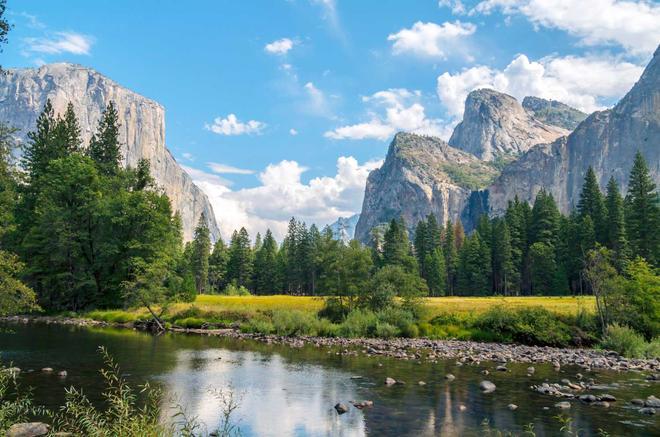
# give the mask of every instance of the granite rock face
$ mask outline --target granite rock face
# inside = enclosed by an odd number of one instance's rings
[[[174,210],[181,214],[185,241],[191,240],[201,213],[205,215],[213,239],[217,239],[220,234],[211,205],[207,197],[193,182],[191,178],[178,164],[165,145],[165,119],[164,108],[156,102],[131,91],[93,70],[77,65],[60,63],[47,65],[34,69],[8,70],[5,75],[0,76],[0,120],[18,129],[18,138],[24,141],[28,132],[35,129],[35,122],[46,100],[50,99],[56,112],[64,112],[68,102],[72,102],[81,126],[83,142],[86,146],[96,128],[102,112],[111,100],[115,103],[119,116],[123,159],[126,166],[135,166],[140,159],[145,158],[150,161],[152,174],[158,184],[167,194],[171,200]]]
[[[355,229],[359,219],[360,214],[355,214],[349,217],[342,217],[338,218],[338,220],[331,224],[329,226],[333,234],[333,237],[337,240],[343,241],[344,243],[348,243],[354,238],[355,234]]]
[[[411,230],[419,221],[432,212],[442,223],[448,219],[455,220],[459,218],[473,189],[486,186],[497,176],[497,170],[488,163],[481,161],[472,155],[451,147],[442,139],[400,132],[396,134],[390,145],[386,159],[382,167],[371,172],[367,180],[362,210],[356,229],[355,238],[363,242],[369,242],[372,228],[402,216]]]
[[[656,184],[660,185],[660,47],[637,83],[612,109],[596,112],[587,117],[570,135],[558,139],[550,144],[536,146],[504,169],[500,177],[488,190],[491,214],[501,214],[505,209],[508,201],[517,196],[523,200],[532,201],[540,189],[544,188],[553,194],[561,210],[567,213],[577,204],[585,175],[589,167],[593,167],[603,190],[611,176],[620,184],[621,190],[625,193],[628,187],[628,178],[635,154],[639,150],[647,161],[652,176]]]
[[[571,131],[573,130],[589,115],[558,101],[543,99],[538,97],[528,96],[523,99],[522,107],[535,118],[548,125],[556,126]]]
[[[549,143],[561,136],[568,134],[566,129],[556,126],[546,124],[537,119],[529,112],[512,96],[489,89],[479,89],[471,92],[466,99],[463,119],[456,127],[449,141],[451,146],[470,153],[485,161],[492,161],[498,158],[506,158],[519,155],[538,143]]]

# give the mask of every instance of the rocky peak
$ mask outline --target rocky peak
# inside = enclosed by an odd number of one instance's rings
[[[391,142],[385,162],[381,168],[371,172],[367,180],[362,210],[356,229],[355,238],[366,243],[370,238],[370,231],[378,225],[389,222],[393,218],[403,217],[410,229],[414,228],[419,221],[432,212],[441,221],[459,218],[471,191],[485,187],[496,177],[497,171],[493,166],[480,160],[468,153],[455,149],[439,138],[408,133],[398,133]]]
[[[47,99],[51,99],[55,112],[63,113],[68,103],[72,103],[80,124],[83,142],[86,146],[96,128],[102,112],[111,100],[115,103],[119,115],[122,155],[126,166],[136,166],[141,157],[150,160],[152,174],[158,185],[162,187],[172,201],[173,209],[181,214],[185,240],[191,240],[200,215],[205,214],[213,238],[219,237],[219,231],[212,208],[205,194],[195,185],[190,177],[178,164],[165,146],[165,111],[160,104],[127,89],[92,69],[70,63],[57,63],[34,68],[7,70],[0,78],[0,121],[18,129],[18,139],[24,141],[28,132],[35,129],[35,122]]]
[[[575,129],[579,123],[583,121],[588,115],[559,101],[554,100],[550,100],[532,96],[528,96],[523,99],[522,107],[535,118],[548,125],[556,126],[571,131]]]
[[[349,217],[341,217],[336,220],[333,224],[328,225],[332,232],[334,239],[342,241],[345,243],[349,243],[354,237],[355,233],[355,228],[359,219],[360,214],[355,214]]]
[[[471,92],[466,99],[463,120],[456,127],[449,141],[451,146],[470,153],[486,161],[492,161],[500,157],[515,156],[526,151],[535,144],[552,142],[557,138],[568,133],[566,129],[555,126],[548,125],[535,118],[512,96],[489,89],[480,89]]]

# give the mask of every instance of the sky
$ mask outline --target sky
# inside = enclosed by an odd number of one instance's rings
[[[462,116],[464,99],[472,89],[489,87],[521,99],[528,94],[561,101],[589,113],[612,105],[635,83],[660,41],[660,3],[645,1],[592,0],[413,0],[346,0],[160,1],[8,0],[8,19],[15,25],[1,59],[5,68],[33,67],[52,62],[71,62],[91,67],[122,85],[162,104],[166,111],[166,144],[177,160],[210,197],[224,238],[243,225],[253,235],[268,228],[280,239],[291,216],[321,226],[360,212],[367,175],[381,164],[394,133],[402,130],[448,138]]]

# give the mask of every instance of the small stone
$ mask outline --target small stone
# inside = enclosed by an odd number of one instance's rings
[[[583,375],[581,373],[577,373],[575,376],[577,380],[579,380],[583,379]]]
[[[65,376],[66,378],[68,374],[66,370],[61,370],[63,371],[58,372],[58,376],[64,378]]]
[[[508,404],[507,408],[512,411],[516,410],[519,407],[515,404]]]
[[[579,396],[579,400],[587,403],[596,402],[597,400],[596,396],[588,394],[583,395]]]
[[[650,374],[648,375],[647,375],[646,379],[650,381],[655,381],[660,380],[660,374]]]
[[[644,407],[646,408],[641,408],[639,411],[641,414],[652,415],[656,414],[656,409],[654,408]]]
[[[651,395],[650,397],[649,395],[644,403],[646,407],[656,408],[660,408],[660,400],[656,397]]]
[[[484,375],[489,375],[489,371],[486,369],[484,369],[481,373]]]
[[[501,371],[505,372],[508,371],[507,367],[503,365],[499,365],[501,366],[497,366],[496,369],[497,371]]]
[[[51,373],[53,372],[53,368],[47,367],[45,367],[41,369],[42,372],[47,373]]]
[[[480,383],[480,388],[484,393],[488,393],[492,392],[496,390],[496,385],[493,383],[489,381],[485,380]]]
[[[597,406],[599,406],[607,408],[610,406],[610,403],[605,401],[595,401],[597,402],[593,402],[592,405]]]
[[[639,399],[635,398],[630,401],[632,405],[642,406],[644,405],[644,401],[643,399]]]
[[[565,378],[561,380],[561,383],[568,386],[571,384],[570,380],[569,380]]]
[[[12,425],[9,429],[6,434],[7,437],[36,437],[43,436],[47,434],[49,430],[49,426],[47,424],[39,422],[32,422],[30,423],[20,423]]]
[[[529,375],[533,375],[535,372],[535,368],[532,366],[531,366],[527,368],[527,372]]]
[[[467,407],[464,405],[462,404],[458,406],[459,410],[460,411],[462,412],[467,410]]]
[[[559,362],[553,362],[553,366],[555,370],[560,370],[561,366]]]
[[[613,395],[609,394],[603,394],[605,395],[601,395],[600,398],[601,401],[614,402],[617,400]]]
[[[348,411],[348,407],[344,404],[340,403],[337,403],[334,407],[334,408],[337,412],[340,415],[345,413]]]
[[[563,409],[570,409],[571,407],[571,406],[570,402],[564,401],[560,402],[559,402],[554,405],[556,408]]]
[[[393,385],[397,383],[397,381],[395,379],[388,377],[385,380],[385,385]]]
[[[426,382],[424,381],[420,381],[419,380],[418,385],[423,386],[427,385],[426,384]]]
[[[455,376],[453,374],[449,373],[450,374],[445,375],[445,379],[449,381],[451,381],[455,380]]]

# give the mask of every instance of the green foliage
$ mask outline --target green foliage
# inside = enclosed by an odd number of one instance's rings
[[[28,313],[40,309],[36,302],[36,296],[33,290],[20,281],[19,276],[24,269],[24,265],[19,260],[17,256],[0,249],[0,316],[4,316],[14,314]]]
[[[499,174],[498,165],[486,166],[481,162],[472,162],[467,165],[463,164],[457,164],[446,162],[441,164],[441,168],[450,178],[456,185],[474,190],[482,189],[490,185]]]
[[[251,295],[251,294],[248,289],[244,286],[238,286],[234,283],[229,283],[225,289],[224,289],[222,294],[232,296],[247,296]]]
[[[103,112],[98,125],[97,131],[92,137],[87,151],[88,155],[97,165],[100,173],[111,176],[116,175],[119,171],[122,159],[119,141],[119,131],[118,114],[113,101],[111,101]]]
[[[12,370],[2,366],[0,369],[0,432],[4,435],[12,424],[26,422],[36,415],[44,413],[43,409],[35,406],[32,399],[29,391],[26,393],[21,391],[15,374]]]
[[[195,280],[195,287],[198,294],[205,293],[209,290],[209,260],[211,249],[210,231],[207,224],[205,215],[201,214],[198,224],[195,230],[194,238],[192,244],[192,269]]]
[[[228,253],[227,272],[227,282],[235,281],[236,286],[249,286],[252,274],[252,253],[249,236],[245,228],[241,228],[240,231],[235,231],[232,235]]]
[[[614,351],[628,358],[647,358],[651,359],[660,357],[660,338],[654,338],[651,342],[647,343],[642,335],[639,334],[633,329],[624,325],[614,323],[608,326],[600,343],[601,348]]]
[[[490,310],[477,317],[473,323],[473,327],[489,333],[502,342],[513,342],[532,345],[565,346],[570,344],[571,336],[569,327],[551,312],[541,307],[526,308],[514,310],[508,309],[502,306],[495,306]]]
[[[632,247],[634,255],[641,256],[654,266],[660,261],[660,233],[650,231],[660,229],[660,197],[657,191],[646,162],[638,150],[631,172],[628,185],[628,194],[626,198],[626,229],[629,241]]]

